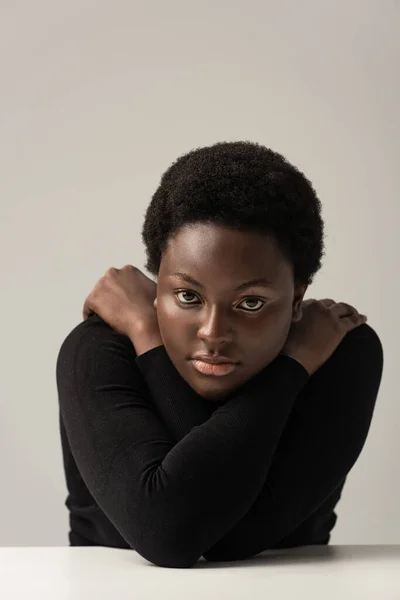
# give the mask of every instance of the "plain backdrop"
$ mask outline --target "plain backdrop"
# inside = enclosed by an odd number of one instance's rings
[[[325,263],[305,296],[348,302],[369,317],[368,323],[379,333],[384,349],[384,373],[372,423],[364,449],[349,475],[337,509],[338,521],[331,538],[333,544],[388,544],[400,542],[399,429],[400,425],[398,351],[399,327],[399,211],[400,2],[393,0],[212,1],[54,0],[3,0],[0,4],[0,255],[1,265],[0,546],[68,545],[68,513],[58,425],[58,402],[55,373],[57,355],[64,338],[81,320],[83,301],[107,268],[132,264],[144,270],[145,255],[140,235],[145,211],[163,173],[176,158],[194,148],[222,141],[257,141],[282,153],[311,179],[322,202],[327,235]]]

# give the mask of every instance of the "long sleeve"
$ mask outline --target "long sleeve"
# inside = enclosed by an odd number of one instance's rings
[[[177,444],[161,420],[149,395],[173,394],[180,377],[161,346],[152,352],[160,355],[159,367],[156,371],[144,360],[139,360],[129,339],[121,336],[102,323],[86,322],[77,327],[68,335],[59,352],[56,371],[60,409],[71,450],[80,472],[92,496],[129,545],[151,562],[164,566],[191,567],[204,552],[224,536],[246,513],[257,497],[264,483],[275,449],[296,397],[309,378],[307,371],[296,361],[286,356],[279,356],[264,369],[235,392],[229,400],[215,410],[207,421],[192,428]]]
[[[203,554],[206,559],[214,561],[242,559],[259,553],[268,548],[315,543],[328,543],[329,533],[336,523],[336,514],[332,511],[340,497],[347,476],[356,462],[365,444],[374,412],[382,377],[384,357],[382,345],[378,335],[369,325],[364,324],[348,332],[330,359],[311,377],[298,396],[277,447],[266,479],[259,496],[244,517],[212,547]]]
[[[336,516],[332,511],[340,496],[347,475],[359,456],[367,437],[380,384],[383,367],[383,351],[379,337],[371,327],[365,324],[347,334],[329,362],[311,377],[299,393],[275,451],[266,479],[258,496],[244,516],[219,540],[202,555],[208,560],[236,560],[252,556],[268,548],[301,543],[327,543],[327,538],[336,521]],[[158,348],[138,357],[137,361],[150,373],[152,367],[163,376],[164,386],[150,382],[153,399],[161,411],[164,424],[182,437],[205,416],[201,399],[187,384],[190,403],[180,402],[184,394],[168,395],[172,382],[168,382],[171,371],[162,367],[167,364]]]
[[[135,357],[135,361],[146,383],[151,401],[154,405],[161,420],[175,442],[178,442],[189,433],[193,427],[203,424],[209,419],[218,406],[215,402],[206,399],[198,394],[178,373],[167,353],[164,344]]]

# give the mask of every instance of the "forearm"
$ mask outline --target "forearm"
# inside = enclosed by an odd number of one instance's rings
[[[298,528],[302,529],[303,540],[311,542],[327,529],[322,520],[338,499],[345,478],[354,465],[364,446],[372,418],[381,380],[383,367],[383,354],[381,344],[375,332],[366,325],[352,331],[342,342],[333,356],[308,382],[299,394],[274,454],[273,460],[261,493],[249,511],[233,529],[203,555],[209,560],[233,560],[256,554],[279,543]],[[312,516],[319,513],[314,523]],[[307,531],[307,519],[311,524]]]
[[[153,409],[150,399],[165,396],[166,372],[171,371],[171,380],[174,372],[162,346],[152,349],[164,359],[165,367],[155,374],[152,360],[141,364],[144,380],[131,362],[135,354],[128,339],[100,323],[84,329],[76,328],[63,343],[57,361],[57,383],[61,413],[72,453],[86,486],[99,506],[130,546],[147,559],[163,566],[189,566],[223,537],[245,514],[259,494],[268,471],[269,461],[298,391],[305,383],[307,376],[293,361],[281,359],[245,384],[239,394],[224,405],[217,408],[210,419],[192,430],[178,444],[173,441]],[[148,359],[151,352],[145,352],[137,361]],[[170,397],[175,395],[174,383],[169,390]],[[262,391],[269,388],[267,396]]]
[[[181,377],[176,377],[176,368],[171,369],[172,363],[163,344],[159,331],[155,331],[150,327],[135,327],[129,336],[137,354],[137,363],[141,368],[146,367],[150,373],[157,373],[157,378],[162,378],[164,383],[163,393],[152,393],[152,400],[164,425],[176,443],[188,434],[194,427],[202,424],[208,420],[217,406],[202,397]],[[172,388],[174,393],[169,393]]]
[[[195,427],[205,422],[211,417],[213,410],[183,379],[178,382],[174,379],[173,384],[175,394],[170,393],[171,386],[169,369],[165,367],[165,358],[166,350],[161,354],[157,351],[151,354],[151,350],[163,345],[159,330],[155,331],[150,327],[144,325],[140,328],[136,326],[129,336],[138,357],[150,353],[138,360],[140,366],[145,365],[149,371],[155,373],[164,380],[163,394],[156,393],[153,389],[152,399],[164,424],[177,443],[183,438]],[[255,503],[248,512],[225,537],[204,555],[209,560],[217,560],[232,559],[257,553],[268,545],[268,532],[270,527],[266,513],[268,487],[268,481],[263,490]]]
[[[173,507],[179,517],[173,528],[174,539],[182,546],[201,549],[201,553],[205,552],[231,529],[243,517],[254,502],[261,490],[270,465],[271,458],[298,391],[305,384],[307,373],[293,361],[285,357],[280,357],[250,381],[246,382],[239,392],[225,404],[218,407],[209,420],[191,430],[180,442],[173,447],[162,462],[163,480],[172,484],[175,477],[183,484],[179,492],[173,489]],[[154,349],[154,360],[160,353],[160,360],[155,366],[150,352],[137,360],[153,401],[158,397],[161,403],[176,393],[175,381],[170,389],[171,379],[162,350]]]

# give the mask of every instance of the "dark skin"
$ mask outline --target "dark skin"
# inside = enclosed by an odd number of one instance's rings
[[[158,275],[157,296],[154,302],[162,341],[171,360],[179,373],[196,392],[206,399],[221,401],[270,363],[281,351],[288,336],[291,324],[301,319],[301,305],[307,286],[294,284],[292,264],[285,258],[274,240],[255,233],[242,232],[211,224],[198,223],[181,228],[171,240],[162,258]],[[240,363],[234,372],[222,377],[206,376],[196,371],[189,359],[199,352],[225,355]],[[235,287],[244,282],[264,276],[270,283],[266,286],[257,285],[240,291],[234,291]],[[204,288],[171,276],[175,271],[183,271],[202,284]]]

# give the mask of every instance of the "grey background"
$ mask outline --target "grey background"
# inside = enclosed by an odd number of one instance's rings
[[[371,429],[360,458],[351,471],[338,508],[339,519],[332,536],[332,544],[398,543],[400,538],[398,326],[399,208],[399,87],[400,3],[388,0],[360,1],[176,1],[160,2],[71,0],[67,2],[15,0],[0,3],[0,178],[1,342],[0,469],[0,545],[67,545],[68,519],[59,435],[55,363],[63,339],[81,320],[82,304],[94,285],[109,267],[132,264],[144,270],[144,254],[140,233],[146,208],[164,170],[180,155],[197,146],[243,139],[257,141],[281,152],[311,178],[321,198],[327,231],[325,263],[306,296],[348,302],[370,317],[368,322],[380,334],[385,354],[384,374]]]

